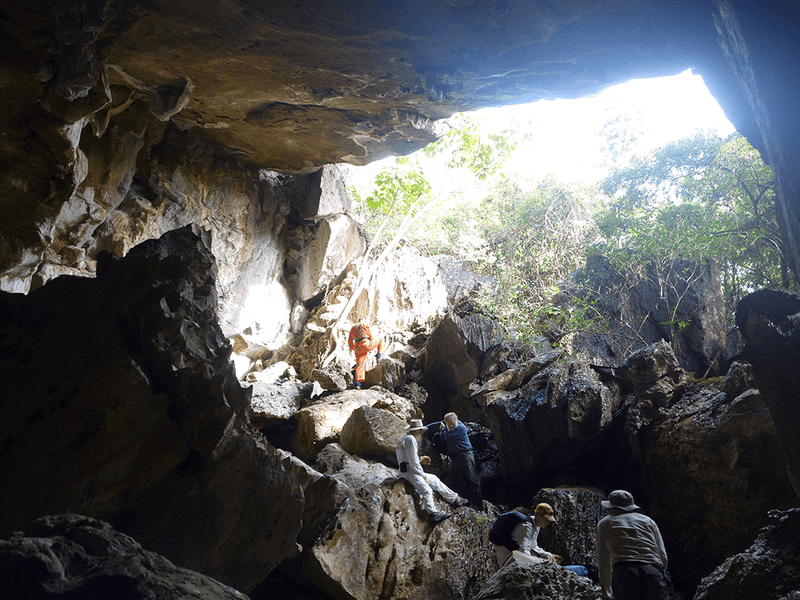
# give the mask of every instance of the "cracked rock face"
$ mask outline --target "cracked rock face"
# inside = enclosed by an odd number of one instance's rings
[[[0,589],[7,598],[105,597],[128,598],[170,598],[176,600],[202,599],[207,600],[247,600],[247,596],[204,575],[176,566],[161,556],[146,550],[131,538],[118,532],[102,521],[76,515],[61,515],[38,519],[7,539],[0,539]]]
[[[792,5],[693,0],[674,10],[669,2],[579,0],[567,3],[478,0],[405,5],[351,0],[286,2],[241,0],[219,2],[86,0],[34,0],[1,7],[0,128],[0,215],[0,288],[27,293],[34,273],[47,281],[54,267],[83,270],[88,237],[103,223],[128,231],[153,223],[152,207],[137,193],[142,177],[164,158],[155,148],[163,138],[181,132],[258,171],[308,174],[332,162],[364,164],[389,155],[405,155],[435,140],[443,130],[436,121],[457,111],[540,100],[586,96],[634,78],[675,74],[691,67],[700,74],[737,128],[761,152],[776,172],[779,222],[788,244],[788,264],[797,274],[800,254],[800,216],[794,199],[800,195],[799,139],[796,114],[799,82],[794,76],[799,19]],[[321,213],[330,198],[319,198],[303,206],[303,216]],[[184,162],[195,163],[198,156],[187,150]],[[122,199],[130,210],[114,216]],[[215,206],[216,218],[223,218],[225,207]]]

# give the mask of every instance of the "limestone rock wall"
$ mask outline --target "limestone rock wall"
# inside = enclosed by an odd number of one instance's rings
[[[76,513],[102,518],[183,567],[195,569],[247,591],[286,556],[297,552],[296,541],[304,500],[301,474],[288,455],[269,446],[250,427],[250,391],[238,383],[230,360],[231,348],[217,321],[216,268],[208,232],[188,226],[138,246],[123,259],[101,255],[96,279],[62,277],[28,295],[0,294],[3,413],[0,456],[1,509],[0,530],[4,536],[43,514]],[[271,534],[252,528],[255,521]]]
[[[571,3],[459,1],[403,6],[385,3],[367,7],[355,0],[301,3],[228,1],[223,5],[156,0],[147,2],[35,0],[2,6],[0,110],[3,114],[0,187],[0,289],[24,293],[59,269],[80,269],[86,237],[125,197],[136,176],[137,162],[145,162],[166,128],[177,128],[256,168],[282,173],[310,173],[329,163],[364,164],[387,155],[405,155],[436,139],[441,130],[436,121],[457,111],[543,99],[585,96],[633,78],[674,74],[691,67],[702,76],[734,124],[765,157],[776,173],[779,223],[788,245],[787,266],[799,274],[800,254],[796,198],[800,189],[796,112],[798,85],[794,73],[799,19],[792,5],[723,0],[691,0],[676,11],[670,2],[609,3],[599,0],[580,0]],[[310,218],[336,194],[318,194],[301,213]],[[146,203],[130,210],[149,212]]]

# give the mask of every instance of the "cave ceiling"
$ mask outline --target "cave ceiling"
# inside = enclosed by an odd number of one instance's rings
[[[442,130],[437,121],[460,111],[546,99],[584,97],[633,78],[673,75],[689,68],[701,75],[729,118],[776,169],[785,237],[799,239],[796,200],[798,189],[797,81],[798,9],[791,3],[705,1],[668,2],[579,0],[563,2],[496,0],[444,0],[420,1],[300,0],[292,3],[263,0],[34,0],[4,3],[0,9],[0,109],[4,115],[0,143],[0,207],[7,216],[0,225],[11,248],[4,253],[22,260],[26,232],[42,230],[41,224],[57,212],[51,205],[68,195],[80,168],[75,142],[89,128],[99,138],[112,125],[144,139],[168,124],[193,134],[242,161],[267,169],[291,173],[309,172],[331,162],[363,164],[391,155],[405,155],[435,140]],[[800,251],[795,240],[791,249],[795,263]]]

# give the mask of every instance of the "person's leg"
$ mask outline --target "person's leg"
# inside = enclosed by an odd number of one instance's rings
[[[411,473],[411,474],[405,473],[400,476],[410,482],[419,495],[423,510],[429,514],[438,512],[434,502],[433,492],[426,479],[421,476]]]
[[[355,373],[354,377],[356,382],[363,382],[365,378],[366,366],[367,352],[363,352],[357,351],[355,354],[356,360],[356,364]]]
[[[670,600],[670,594],[669,586],[663,569],[657,565],[645,564],[640,567],[642,574],[642,589],[643,593],[642,598],[646,600]]]
[[[465,496],[467,496],[470,490],[467,472],[467,466],[463,454],[458,454],[452,457],[452,471],[454,487],[454,490],[459,493],[463,491]]]
[[[612,588],[614,600],[642,600],[639,565],[627,563],[618,563],[613,566],[612,575]]]
[[[464,469],[463,473],[468,487],[470,500],[474,504],[480,505],[483,499],[479,475],[478,476],[477,467],[473,451],[469,451],[463,454]]]
[[[504,546],[496,546],[496,556],[498,563],[498,567],[502,568],[510,556],[513,553]]]
[[[450,504],[455,504],[462,500],[460,496],[443,483],[436,475],[426,473],[425,478],[432,489],[441,495],[446,502]]]

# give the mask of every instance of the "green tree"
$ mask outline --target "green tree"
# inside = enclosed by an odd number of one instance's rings
[[[701,263],[710,258],[721,265],[726,306],[731,317],[739,299],[745,294],[762,287],[789,287],[785,249],[775,219],[775,189],[771,170],[742,136],[735,134],[724,140],[708,133],[700,134],[675,142],[646,156],[634,158],[627,167],[615,171],[601,184],[609,199],[596,219],[607,244],[602,250],[618,267],[641,274],[648,268],[668,278],[668,272],[675,259],[688,259]]]
[[[595,327],[594,316],[590,303],[580,302],[572,304],[558,301],[560,283],[583,264],[587,245],[597,236],[597,230],[592,216],[598,199],[595,193],[585,185],[563,183],[549,177],[532,191],[525,191],[512,182],[505,180],[500,182],[492,195],[485,199],[483,208],[485,233],[494,261],[486,266],[499,283],[498,292],[484,299],[485,307],[502,321],[507,329],[526,339],[545,334],[555,343],[575,330]]]

